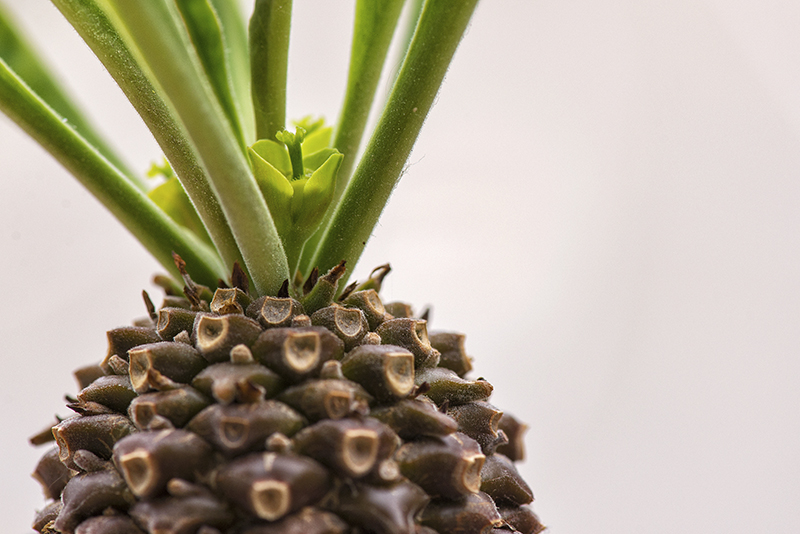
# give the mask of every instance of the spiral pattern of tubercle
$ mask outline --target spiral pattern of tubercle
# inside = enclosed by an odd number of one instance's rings
[[[35,517],[34,529],[42,533],[83,534],[367,534],[520,532],[534,534],[544,529],[529,506],[534,496],[513,465],[523,457],[522,436],[525,426],[487,402],[493,388],[487,381],[464,378],[471,368],[460,334],[427,331],[425,320],[393,316],[385,310],[408,310],[408,306],[383,306],[375,290],[367,290],[307,315],[295,299],[266,297],[253,301],[238,289],[219,289],[210,302],[191,305],[188,300],[170,297],[155,316],[108,332],[109,351],[103,362],[75,371],[82,390],[68,406],[78,414],[53,426],[56,447],[45,453],[34,472],[49,502]]]

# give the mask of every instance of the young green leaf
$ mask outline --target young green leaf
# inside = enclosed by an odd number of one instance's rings
[[[290,176],[292,172],[292,166],[288,151],[283,143],[279,143],[268,139],[262,139],[252,145],[251,150],[253,150],[266,161],[268,162],[284,176]]]
[[[312,129],[306,128],[301,124],[297,124],[307,130],[307,134],[303,143],[304,153],[314,153],[326,148],[330,147],[333,130],[331,127],[322,127],[322,126]]]
[[[315,154],[326,156],[321,165],[314,170],[303,189],[303,197],[302,206],[298,211],[298,224],[301,232],[307,236],[314,232],[322,221],[325,212],[333,199],[337,177],[344,157],[334,149],[326,149]]]
[[[284,173],[271,163],[269,152],[263,150],[266,140],[261,140],[251,147],[249,152],[254,172],[254,176],[272,216],[279,235],[285,236],[291,225],[291,202],[294,191],[289,180]]]
[[[325,148],[304,156],[303,164],[307,172],[312,172],[321,167],[324,163],[328,161],[331,156],[339,153],[336,149],[330,148]],[[306,143],[304,143],[304,149],[305,147]]]
[[[322,116],[315,119],[312,115],[308,115],[299,120],[292,121],[294,126],[301,128],[306,131],[307,136],[315,133],[326,128],[325,124],[325,120]]]
[[[163,183],[153,189],[148,193],[148,197],[156,203],[172,220],[191,231],[210,246],[213,244],[194,207],[176,176],[171,176]]]
[[[334,149],[323,149],[304,159],[302,152],[303,138],[302,129],[298,127],[298,134],[292,134],[285,131],[279,132],[278,137],[291,147],[281,146],[269,140],[258,141],[249,149],[256,179],[272,215],[286,251],[291,272],[297,269],[300,255],[307,239],[320,225],[324,215],[333,199],[337,175],[343,156]]]

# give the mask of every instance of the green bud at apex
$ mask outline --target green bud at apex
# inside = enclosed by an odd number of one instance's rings
[[[266,139],[259,140],[248,149],[256,181],[273,218],[286,252],[291,273],[297,272],[304,244],[319,228],[334,197],[337,175],[344,156],[335,149],[329,148],[330,129],[317,127],[308,135],[303,127],[298,126],[294,135],[286,130],[279,131],[275,136],[280,143]]]
[[[301,127],[296,127],[296,134],[291,134],[288,130],[284,130],[277,132],[275,137],[281,142],[285,144],[288,150],[292,167],[292,179],[295,180],[305,177],[305,170],[303,164],[303,160],[302,143],[305,138],[306,131]]]

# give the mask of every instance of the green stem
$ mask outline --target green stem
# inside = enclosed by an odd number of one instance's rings
[[[310,264],[324,271],[346,259],[349,273],[352,271],[391,193],[398,181],[410,153],[476,5],[477,0],[426,0],[417,28],[405,60],[376,129]]]
[[[301,265],[303,271],[310,271],[311,256],[316,249],[324,229],[330,221],[335,207],[344,193],[354,167],[361,142],[391,41],[405,0],[357,0],[347,87],[344,102],[340,114],[333,145],[345,156],[338,174],[333,200],[320,228],[307,242]]]
[[[228,0],[211,0],[212,5],[217,13],[221,24],[227,53],[234,98],[239,115],[239,121],[245,137],[246,144],[251,145],[255,140],[252,100],[250,96],[250,89],[251,85],[250,76],[248,36],[244,18],[239,2]]]
[[[230,123],[230,127],[245,152],[246,148],[244,136],[240,123],[238,111],[233,94],[232,80],[230,76],[227,50],[221,22],[217,13],[209,0],[174,0],[198,58],[203,68],[207,79],[216,96],[219,103]]]
[[[255,8],[249,24],[250,47],[251,87],[255,118],[257,139],[267,139],[274,140],[276,133],[284,128],[286,123],[286,94],[288,63],[288,56],[292,6],[292,0],[256,0]]]
[[[395,63],[399,65],[406,56],[411,42],[413,38],[418,21],[424,4],[424,0],[411,0],[409,5],[408,14],[408,18],[402,30],[401,47],[398,51]]]
[[[388,51],[405,0],[357,0],[347,88],[344,101],[332,146],[345,155],[339,174],[334,201],[335,205],[341,197],[355,163],[358,149],[360,145]]]
[[[207,175],[197,152],[189,140],[174,112],[140,66],[142,62],[136,59],[120,35],[121,28],[116,27],[95,0],[52,0],[56,6],[93,51],[118,84],[150,130],[176,174],[195,208],[225,264],[231,267],[234,262],[245,264],[216,196],[210,187]]]
[[[287,259],[290,270],[290,272],[297,272],[299,262],[303,247],[303,241],[292,237],[295,236],[289,236],[290,240],[285,243],[285,248],[287,255]]]
[[[172,220],[123,174],[33,92],[8,66],[4,61],[0,60],[0,108],[4,112],[49,152],[87,188],[145,247],[171,274],[179,276],[172,258],[172,251],[176,252],[186,260],[192,276],[200,283],[215,287],[218,279],[226,276],[213,252]]]
[[[15,29],[15,25],[0,6],[0,56],[17,75],[49,106],[71,123],[79,133],[141,189],[145,189],[145,183],[126,166],[122,159],[93,127],[83,113],[67,94],[36,51]]]
[[[129,32],[165,94],[170,101],[198,152],[241,252],[257,293],[262,294],[277,294],[283,281],[289,277],[287,261],[272,218],[256,183],[249,165],[204,74],[200,61],[193,52],[189,38],[181,24],[175,5],[164,0],[135,1],[121,0],[109,0],[124,21]]]

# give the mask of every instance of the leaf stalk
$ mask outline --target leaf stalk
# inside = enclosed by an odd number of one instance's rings
[[[317,266],[322,272],[345,260],[349,266],[356,264],[391,193],[401,176],[404,166],[442,83],[444,76],[476,6],[478,0],[426,0],[409,50],[377,127],[317,249],[308,266]]]
[[[171,274],[179,275],[172,260],[172,251],[176,252],[190,262],[192,275],[201,283],[215,285],[218,278],[226,276],[213,252],[172,220],[120,171],[101,154],[58,114],[32,92],[4,61],[0,60],[0,109],[21,127],[49,152],[87,188],[145,247]]]
[[[249,24],[251,84],[257,139],[265,139],[274,140],[276,133],[285,128],[286,122],[286,96],[289,42],[291,23],[292,0],[256,0],[254,11]]]
[[[287,259],[265,201],[261,195],[247,160],[237,141],[196,56],[174,5],[163,0],[132,2],[125,0],[109,0],[126,25],[127,29],[178,115],[208,174],[210,185],[217,197],[238,245],[257,294],[275,294],[285,279],[289,278]]]

